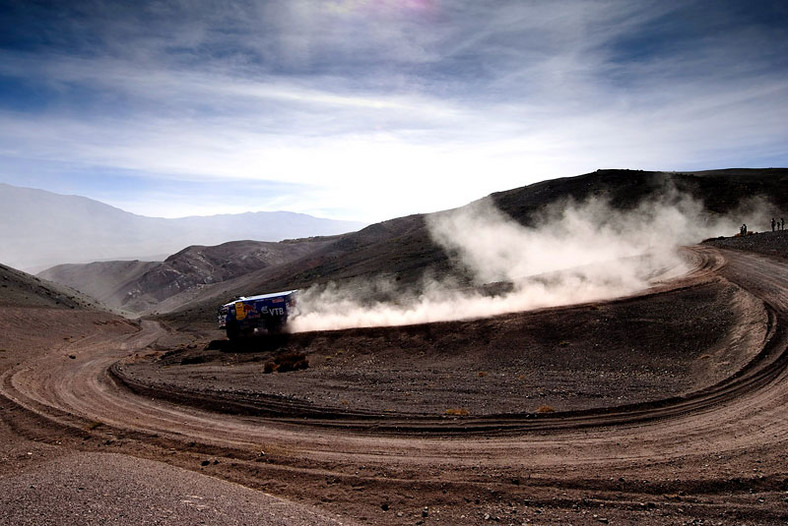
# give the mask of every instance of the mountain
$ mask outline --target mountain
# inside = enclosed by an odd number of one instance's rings
[[[199,294],[203,288],[212,284],[225,281],[276,265],[283,265],[321,249],[335,241],[336,237],[318,237],[278,242],[238,241],[225,243],[217,246],[191,246],[167,258],[162,262],[122,261],[95,262],[87,264],[67,264],[55,266],[39,273],[38,277],[61,283],[90,295],[108,306],[134,314],[144,314],[150,309],[166,310],[166,302],[175,296],[181,301]]]
[[[157,260],[191,245],[216,245],[230,241],[242,240],[277,241],[285,239],[335,235],[356,230],[362,227],[361,223],[323,219],[289,212],[263,212],[168,219],[136,215],[85,197],[61,195],[41,190],[0,184],[0,207],[3,211],[0,221],[0,262],[15,268],[34,271],[62,263],[83,263],[100,260],[139,259]]]
[[[607,198],[615,209],[628,209],[648,200],[674,192],[695,198],[712,214],[726,214],[747,198],[762,196],[771,200],[777,209],[788,210],[788,169],[773,169],[753,170],[738,169],[689,173],[651,172],[636,170],[603,170],[579,176],[550,180],[511,190],[492,194],[490,198],[504,214],[525,225],[531,225],[549,205],[570,198],[580,203],[592,197]],[[451,266],[447,253],[432,241],[426,223],[427,215],[414,215],[382,222],[343,236],[306,259],[297,261],[282,268],[274,267],[249,275],[249,280],[260,279],[250,287],[261,290],[300,287],[317,282],[358,278],[374,275],[389,275],[402,282],[415,283],[428,268],[437,275],[445,274]]]
[[[63,285],[50,282],[24,272],[0,264],[0,307],[22,307],[45,308],[74,309],[102,309],[103,307],[97,304],[93,298]]]
[[[176,324],[212,320],[217,305],[240,295],[293,288],[304,288],[314,284],[352,280],[362,281],[383,275],[406,287],[418,287],[423,275],[442,277],[452,274],[461,283],[465,277],[452,263],[451,257],[432,240],[427,225],[428,215],[412,215],[375,224],[358,231],[340,236],[332,243],[306,257],[285,264],[275,265],[206,287],[196,296],[184,301],[177,309],[172,303],[159,312],[171,311],[165,319]],[[764,229],[774,210],[788,210],[788,168],[765,169],[731,169],[684,173],[631,170],[602,170],[578,176],[545,181],[519,188],[493,194],[489,197],[502,212],[523,225],[532,225],[549,206],[570,199],[580,202],[593,198],[607,199],[614,209],[626,210],[665,196],[689,196],[701,203],[709,215],[726,215],[751,198],[762,198],[769,202],[771,208],[762,210]]]
[[[45,272],[41,275],[93,293],[101,300],[137,313],[169,313],[166,318],[176,323],[192,323],[196,320],[213,321],[216,306],[238,296],[294,288],[303,288],[314,284],[354,280],[361,283],[382,275],[403,288],[418,288],[425,274],[440,278],[451,274],[459,283],[468,283],[462,269],[454,266],[451,256],[432,240],[427,224],[429,218],[438,214],[412,215],[371,225],[358,231],[329,238],[283,242],[266,246],[228,244],[217,247],[192,247],[168,258],[163,264],[150,265],[122,262],[67,266]],[[597,197],[609,201],[614,209],[626,210],[665,196],[690,196],[702,204],[709,215],[725,215],[750,198],[761,197],[771,202],[774,209],[763,209],[764,218],[774,210],[788,210],[788,169],[732,169],[689,173],[653,172],[634,170],[600,170],[589,174],[546,181],[488,196],[504,214],[525,225],[533,224],[550,205],[570,199],[580,202]],[[271,251],[265,257],[252,256],[257,248]],[[140,292],[138,303],[124,297]]]

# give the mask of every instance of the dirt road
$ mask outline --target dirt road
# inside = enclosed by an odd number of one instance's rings
[[[14,420],[18,432],[37,440],[55,442],[69,451],[114,452],[168,463],[258,489],[356,521],[379,524],[477,524],[491,521],[506,524],[683,524],[784,524],[788,519],[788,269],[785,261],[743,252],[697,248],[702,263],[693,279],[723,277],[763,302],[766,329],[752,361],[733,376],[699,391],[661,401],[544,415],[486,416],[453,420],[422,418],[333,418],[327,421],[302,418],[243,416],[169,402],[151,393],[135,395],[108,372],[115,362],[145,350],[166,333],[154,322],[144,322],[136,335],[107,337],[100,332],[8,369],[0,379],[1,394],[25,417]]]

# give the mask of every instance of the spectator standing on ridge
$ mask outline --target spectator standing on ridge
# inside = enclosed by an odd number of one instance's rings
[[[782,216],[780,219],[780,230],[784,230],[784,219]]]
[[[775,230],[776,222],[774,217],[773,219],[772,217],[771,222],[771,228],[774,233]]]
[[[742,225],[740,228],[740,235],[742,236],[746,236],[747,234],[747,228],[746,224],[742,224]]]

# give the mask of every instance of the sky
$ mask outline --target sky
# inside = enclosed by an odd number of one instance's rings
[[[494,192],[606,168],[686,171],[718,168],[788,166],[788,4],[782,0],[633,2],[626,0],[199,0],[38,2],[0,0],[0,182],[89,197],[138,214],[163,217],[285,210],[329,218],[371,222],[457,207]]]

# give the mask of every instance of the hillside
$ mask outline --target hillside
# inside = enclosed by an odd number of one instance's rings
[[[434,242],[427,223],[452,211],[433,214],[407,216],[372,225],[356,232],[334,237],[276,243],[236,242],[212,247],[196,246],[181,251],[161,263],[113,262],[58,266],[40,275],[73,286],[111,305],[133,313],[171,313],[168,318],[185,322],[201,320],[212,324],[216,306],[240,295],[337,282],[363,287],[370,283],[370,277],[385,278],[392,287],[419,292],[424,276],[443,278],[450,276],[460,284],[470,285],[471,279],[464,268],[455,264],[455,256]],[[524,225],[537,225],[551,206],[558,204],[562,208],[568,202],[609,201],[612,210],[632,210],[649,203],[677,203],[690,197],[702,205],[705,221],[732,213],[725,231],[714,235],[734,233],[744,206],[753,230],[765,230],[772,215],[788,209],[788,197],[784,191],[788,178],[787,169],[732,169],[689,173],[653,172],[627,170],[601,170],[579,176],[552,180],[493,194],[488,198],[507,216]],[[703,240],[689,237],[689,243]]]
[[[779,210],[788,210],[788,194],[785,190],[788,179],[788,169],[781,168],[763,169],[725,169],[683,173],[675,172],[654,172],[638,170],[601,170],[583,175],[540,182],[529,186],[492,194],[499,207],[512,217],[524,223],[546,204],[569,198],[579,201],[592,197],[608,197],[614,208],[623,209],[633,208],[643,201],[663,195],[689,196],[702,202],[706,210],[713,214],[726,214],[732,211],[744,200],[760,196],[765,197]],[[766,229],[772,210],[764,210],[763,224],[757,228]]]
[[[224,281],[275,265],[285,264],[320,249],[333,242],[334,238],[328,237],[285,241],[281,242],[237,241],[214,246],[191,246],[167,258],[162,262],[117,261],[59,265],[41,272],[40,277],[61,283],[82,291],[111,307],[133,314],[142,314],[153,308],[161,309],[161,303],[175,296],[184,301],[183,296],[192,297],[207,285]]]
[[[331,220],[287,212],[263,212],[170,219],[139,216],[85,197],[62,195],[35,189],[0,184],[0,207],[4,212],[0,225],[0,261],[9,266],[28,271],[38,271],[57,264],[126,259],[158,260],[192,245],[214,245],[235,240],[276,241],[301,237],[334,235],[357,230],[362,223]]]
[[[709,214],[725,214],[731,211],[746,197],[765,196],[779,209],[788,210],[788,193],[784,192],[788,179],[788,169],[765,170],[724,170],[686,174],[621,170],[603,170],[579,176],[546,181],[508,191],[492,194],[491,198],[499,209],[521,224],[533,224],[541,212],[551,205],[570,198],[579,202],[593,197],[608,198],[615,209],[628,209],[676,190],[703,202]],[[440,276],[451,268],[446,252],[432,241],[426,223],[427,215],[413,215],[376,224],[346,235],[309,258],[259,276],[262,280],[256,288],[263,290],[305,285],[330,279],[339,280],[375,275],[388,275],[403,283],[416,283],[426,269]],[[768,209],[764,214],[763,231],[768,223]]]
[[[427,224],[428,215],[414,215],[382,222],[340,237],[333,243],[305,257],[290,263],[276,265],[205,288],[193,301],[186,302],[166,318],[176,323],[190,323],[196,320],[213,320],[216,305],[238,295],[292,288],[302,288],[318,283],[354,280],[362,282],[371,277],[384,276],[403,287],[418,287],[423,275],[444,276],[451,274],[462,283],[468,279],[461,269],[453,267],[451,257],[432,240]],[[688,196],[703,204],[708,217],[716,217],[736,211],[737,207],[752,198],[760,197],[770,201],[772,208],[763,210],[762,225],[750,224],[751,230],[766,230],[769,218],[780,210],[788,210],[788,169],[774,169],[731,169],[689,173],[653,172],[634,170],[602,170],[578,176],[546,181],[507,191],[492,194],[491,199],[506,215],[525,225],[534,224],[547,208],[570,199],[579,202],[594,198],[609,201],[614,209],[627,210],[658,199],[677,200]],[[760,214],[760,210],[749,210],[750,214]],[[163,312],[174,308],[171,304]]]
[[[63,285],[46,281],[21,271],[0,264],[0,307],[26,307],[72,309],[95,309],[101,307],[91,297]]]

